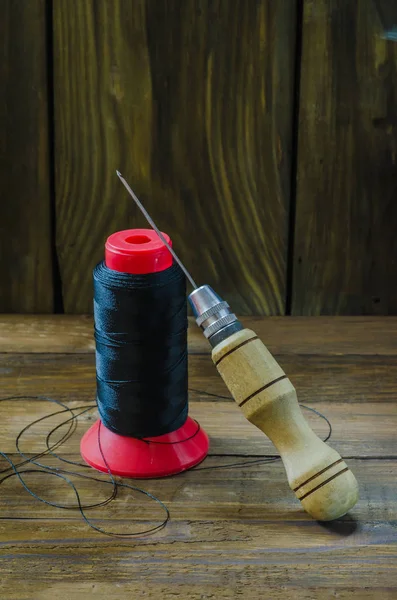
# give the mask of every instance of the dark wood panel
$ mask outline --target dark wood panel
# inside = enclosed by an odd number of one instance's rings
[[[0,34],[0,86],[1,92],[0,113],[0,199],[0,312],[51,312],[53,308],[53,296],[50,209],[49,140],[47,68],[46,1],[42,0],[1,0]]]
[[[397,154],[397,43],[386,38],[376,4],[371,0],[305,0],[304,6],[299,127],[296,219],[292,314],[393,314],[397,312],[397,288],[395,284],[397,261],[397,202],[396,158]]]
[[[252,328],[275,355],[287,355],[294,354],[344,357],[349,355],[372,356],[374,365],[378,359],[380,367],[388,365],[388,359],[382,363],[381,356],[390,357],[397,355],[397,317],[369,317],[273,317],[269,318],[253,317],[243,317],[242,322],[248,328]],[[7,353],[92,353],[95,348],[93,333],[93,321],[90,316],[56,315],[47,317],[34,315],[0,315],[0,353]],[[187,340],[190,354],[210,354],[210,346],[191,317]],[[381,377],[383,381],[389,376],[393,374],[384,372]]]
[[[319,524],[306,515],[287,486],[281,463],[229,470],[191,471],[175,477],[143,482],[143,486],[168,504],[171,512],[171,523],[161,534],[127,541],[101,536],[88,529],[76,513],[51,509],[22,493],[14,477],[1,486],[2,514],[8,520],[0,520],[1,578],[4,598],[48,598],[72,596],[95,590],[95,597],[104,598],[106,593],[114,597],[139,597],[142,592],[162,598],[233,598],[236,594],[251,598],[289,598],[296,585],[298,598],[307,600],[321,598],[392,598],[391,591],[397,587],[395,530],[394,525],[397,513],[396,464],[389,461],[356,461],[352,465],[361,483],[360,501],[347,517],[332,524]],[[160,517],[154,507],[121,489],[120,497],[106,508],[90,511],[90,517],[99,519],[96,523],[114,531],[135,531]],[[59,488],[33,473],[29,481],[36,491],[52,501],[59,499]],[[97,501],[104,491],[99,491],[100,484],[82,480],[77,483],[84,501]],[[221,459],[209,459],[213,467],[222,464]],[[61,500],[72,500],[72,496],[65,492]],[[43,572],[43,561],[50,567]]]
[[[270,1],[220,0],[113,0],[58,0],[54,5],[57,242],[66,311],[73,314],[92,311],[91,269],[102,257],[105,237],[116,230],[146,225],[115,175],[116,168],[122,171],[163,230],[172,236],[175,248],[199,282],[211,283],[241,314],[279,314],[284,312],[289,194],[295,30],[295,0]]]

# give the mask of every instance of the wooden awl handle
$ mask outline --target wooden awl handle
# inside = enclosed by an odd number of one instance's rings
[[[342,516],[354,506],[358,498],[358,484],[353,474],[339,454],[325,443],[312,431],[301,412],[294,387],[274,358],[254,332],[246,328],[235,333],[215,346],[212,351],[212,358],[219,372],[235,400],[248,420],[254,424],[269,437],[279,451],[285,467],[289,484],[306,511],[315,519],[323,521],[333,520]]]

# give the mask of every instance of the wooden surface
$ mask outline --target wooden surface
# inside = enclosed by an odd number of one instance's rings
[[[197,418],[211,436],[210,456],[196,469],[176,477],[142,482],[142,487],[164,500],[171,510],[171,522],[157,535],[129,540],[104,537],[91,531],[75,512],[49,508],[29,497],[13,477],[0,485],[0,592],[7,600],[98,597],[103,598],[230,598],[235,597],[309,600],[395,598],[397,593],[397,522],[396,355],[391,336],[396,319],[314,319],[274,318],[255,321],[256,329],[266,344],[266,332],[280,351],[275,356],[296,386],[298,395],[308,406],[319,409],[333,424],[332,445],[345,458],[360,483],[360,500],[348,517],[325,526],[306,516],[289,488],[280,462],[213,470],[204,468],[274,456],[275,450],[262,434],[244,419],[232,401],[208,396],[204,392],[223,394],[226,390],[210,359],[209,349],[199,343],[193,331],[191,336],[190,377],[191,395],[190,414]],[[94,354],[89,338],[91,323],[87,317],[24,317],[17,328],[14,317],[0,318],[1,398],[13,394],[52,395],[72,406],[93,402],[95,390]],[[124,489],[117,501],[106,508],[89,511],[98,524],[115,531],[132,531],[155,522],[161,516],[156,506],[139,500]],[[2,429],[0,449],[11,454],[15,451],[15,435],[24,425],[54,410],[41,400],[0,401]],[[53,501],[74,500],[69,489],[33,473],[28,479],[36,492]],[[55,418],[36,426],[22,440],[22,450],[35,452],[43,447],[43,433],[56,424]],[[96,417],[94,412],[83,417],[73,438],[62,448],[63,457],[79,461],[79,438]],[[102,499],[108,486],[82,480],[77,483],[84,501]],[[318,416],[305,410],[309,423],[320,437],[325,435],[328,427]],[[16,331],[15,344],[10,344],[10,331]],[[25,348],[22,331],[25,326],[27,333]],[[324,339],[324,353],[319,340]]]
[[[268,318],[254,317],[243,317],[241,320],[245,327],[255,330],[273,354],[313,355],[313,361],[316,356],[344,356],[355,355],[354,360],[359,360],[358,354],[368,356],[381,368],[385,360],[392,360],[397,354],[397,317],[348,317],[319,317],[315,318],[299,317],[272,317]],[[0,352],[19,352],[23,346],[24,352],[31,353],[49,352],[54,353],[92,353],[95,347],[93,337],[93,318],[87,315],[54,315],[37,319],[36,315],[2,315],[2,326],[0,330]],[[210,346],[196,325],[194,319],[190,317],[188,333],[190,353],[201,354],[209,352]],[[381,378],[385,379],[388,373],[384,373]]]
[[[161,228],[172,236],[175,249],[197,279],[214,285],[241,314],[283,314],[285,309],[288,220],[289,209],[296,13],[294,0],[248,2],[220,0],[126,0],[100,1],[60,0],[54,3],[54,82],[55,104],[56,238],[66,313],[80,313],[92,311],[92,268],[102,257],[106,236],[120,229],[147,226],[116,176],[116,168],[122,172]]]
[[[1,0],[0,33],[0,87],[1,91],[0,118],[0,302],[0,312],[53,312],[52,261],[50,213],[50,176],[47,63],[46,0]]]
[[[397,43],[386,39],[376,5],[394,6],[393,2],[375,2],[371,0],[305,0],[303,15],[297,162],[297,185],[292,314],[394,314],[397,309],[397,289],[395,283],[397,244],[395,233],[397,225],[396,183],[397,129],[396,105],[397,91]]]

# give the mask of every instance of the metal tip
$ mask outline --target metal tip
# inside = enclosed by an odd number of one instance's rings
[[[152,227],[158,235],[182,270],[194,289],[196,289],[197,285],[190,274],[187,270],[165,238],[152,219],[138,198],[120,172],[116,170],[116,172],[122,183],[138,207],[145,217],[148,222]]]

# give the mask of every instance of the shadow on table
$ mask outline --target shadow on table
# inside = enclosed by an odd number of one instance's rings
[[[334,521],[324,522],[318,521],[319,525],[325,529],[329,531],[333,532],[343,537],[347,537],[353,534],[357,529],[359,524],[353,516],[347,515],[338,519]]]

